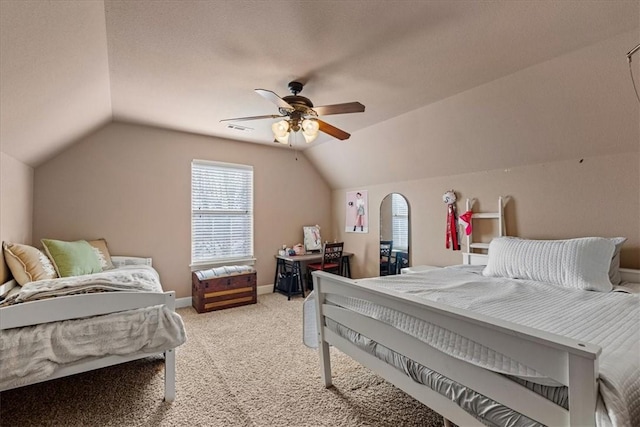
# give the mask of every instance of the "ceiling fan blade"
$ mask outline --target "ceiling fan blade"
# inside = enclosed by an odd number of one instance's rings
[[[332,136],[340,140],[345,140],[352,136],[348,133],[321,120],[317,119],[319,126],[319,130]]]
[[[276,118],[285,117],[287,116],[279,115],[263,115],[261,116],[256,116],[244,117],[236,118],[224,119],[220,120],[220,122],[233,121],[240,121],[255,120],[259,119]]]
[[[335,114],[340,114],[361,112],[365,112],[365,106],[359,102],[351,102],[347,103],[338,104],[315,107],[312,108],[319,116]]]
[[[262,89],[255,89],[255,92],[276,105],[280,108],[289,109],[295,109],[290,104],[285,101],[275,93],[271,91]]]

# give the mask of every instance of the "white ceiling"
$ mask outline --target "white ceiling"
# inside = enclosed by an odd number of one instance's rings
[[[322,1],[108,1],[103,2],[2,2],[0,77],[2,150],[25,163],[36,165],[77,137],[110,118],[271,145],[270,119],[238,123],[255,129],[251,133],[229,130],[220,119],[277,113],[276,107],[252,91],[257,88],[269,89],[283,96],[288,95],[287,82],[298,78],[307,84],[302,94],[318,105],[357,101],[366,105],[365,113],[325,116],[326,121],[351,133],[536,64],[638,27],[638,1]],[[61,121],[60,110],[69,112]],[[329,140],[322,136],[314,145]]]

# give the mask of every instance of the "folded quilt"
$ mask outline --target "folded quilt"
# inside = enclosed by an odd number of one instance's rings
[[[18,291],[12,294],[0,303],[0,307],[48,298],[85,293],[113,291],[148,292],[162,292],[158,274],[151,266],[126,266],[121,268],[85,275],[51,279],[27,283]]]
[[[256,271],[250,266],[238,265],[240,266],[225,266],[203,270],[195,272],[195,273],[199,280],[206,280],[215,278],[249,273]]]

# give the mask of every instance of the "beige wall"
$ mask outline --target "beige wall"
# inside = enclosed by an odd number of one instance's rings
[[[324,143],[311,147],[306,154],[335,189],[342,189],[505,168],[635,151],[639,150],[639,106],[634,94],[625,54],[640,38],[638,31],[633,31],[558,57],[354,133],[346,143],[339,141]],[[635,78],[640,79],[640,60],[633,59]]]
[[[499,196],[510,196],[505,212],[508,235],[539,239],[569,238],[587,236],[624,236],[629,239],[623,246],[621,260],[622,267],[640,268],[640,199],[638,184],[640,180],[640,156],[637,152],[616,155],[585,158],[582,163],[578,160],[564,161],[483,172],[347,189],[346,191],[368,189],[370,230],[368,234],[341,233],[338,238],[345,240],[345,249],[355,253],[352,269],[355,277],[367,277],[377,275],[379,228],[379,210],[382,199],[390,192],[400,192],[409,200],[411,219],[411,265],[448,265],[462,263],[461,253],[445,249],[445,232],[446,208],[441,196],[447,189],[454,188],[459,196],[458,211],[464,212],[464,199],[476,197],[478,210],[495,212]],[[344,204],[345,190],[334,190],[333,195],[334,223],[337,230],[344,229],[345,213]]]
[[[0,151],[0,240],[13,242],[30,244],[32,239],[33,195],[33,186],[34,172],[32,168]],[[0,284],[9,279],[10,274],[0,250]]]
[[[346,249],[359,255],[354,258],[355,276],[372,276],[377,272],[379,207],[382,198],[391,191],[406,195],[411,208],[411,263],[445,265],[461,262],[460,254],[444,250],[446,210],[440,196],[453,187],[461,198],[478,198],[482,210],[495,210],[498,196],[512,196],[507,211],[507,227],[510,235],[532,238],[567,238],[581,236],[625,236],[630,239],[623,247],[622,266],[640,268],[640,155],[640,116],[624,54],[638,42],[638,31],[626,33],[534,66],[355,133],[347,144],[323,144],[310,148],[308,155],[328,177],[333,190],[334,228],[343,230],[345,191],[369,190],[371,232],[366,235],[340,234]],[[636,76],[640,75],[639,61],[634,61]],[[459,211],[464,211],[464,203],[459,203]]]
[[[292,245],[302,241],[302,226],[318,224],[323,228],[323,238],[331,240],[331,191],[324,180],[302,154],[289,150],[122,123],[113,123],[103,128],[36,169],[34,191],[34,241],[45,237],[65,239],[107,238],[111,254],[151,256],[166,289],[176,290],[178,297],[190,296],[190,163],[193,158],[254,165],[255,255],[257,259],[258,285],[272,284],[275,265],[274,255],[282,244]]]

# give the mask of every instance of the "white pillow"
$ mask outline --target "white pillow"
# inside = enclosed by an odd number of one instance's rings
[[[620,263],[620,253],[622,245],[626,242],[627,238],[621,237],[617,237],[609,239],[614,243],[615,249],[611,261],[609,272],[609,277],[612,285],[616,286],[621,283],[621,276],[619,271]]]
[[[510,237],[499,237],[492,240],[489,247],[489,261],[483,272],[484,276],[502,277],[531,280],[554,284],[569,288],[607,292],[612,291],[612,285],[608,275],[614,250],[614,243],[609,239],[596,237],[592,237],[564,240],[529,240]]]

